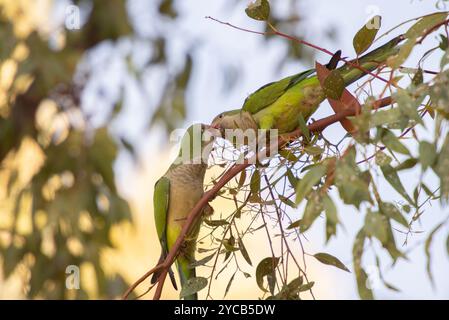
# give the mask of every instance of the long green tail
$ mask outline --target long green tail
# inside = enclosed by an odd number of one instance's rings
[[[384,63],[390,57],[398,53],[400,48],[401,47],[397,45],[405,38],[401,35],[374,50],[362,56],[349,62],[353,64],[357,64],[362,68],[370,72],[376,69],[380,64]],[[338,69],[345,80],[345,85],[347,86],[356,81],[367,74],[365,72],[348,64],[346,64]]]
[[[181,288],[185,286],[186,282],[190,279],[196,277],[196,273],[195,268],[191,268],[188,266],[192,263],[190,261],[182,257],[178,257],[176,264],[177,264],[177,268],[180,279],[181,284]],[[185,300],[198,300],[198,296],[197,293],[184,297]]]

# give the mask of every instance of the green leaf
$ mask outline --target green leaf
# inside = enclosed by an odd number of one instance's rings
[[[391,203],[381,202],[379,204],[379,208],[382,213],[387,216],[393,219],[402,225],[407,228],[409,227],[408,223],[404,216],[403,216],[395,205]]]
[[[265,21],[268,20],[270,13],[270,5],[268,1],[269,0],[257,0],[249,4],[245,11],[248,16],[253,19],[261,21]]]
[[[375,161],[376,165],[381,166],[385,165],[389,165],[391,163],[392,159],[392,158],[383,152],[377,152],[375,157]]]
[[[240,251],[242,255],[246,261],[251,267],[252,265],[252,263],[248,253],[245,246],[244,245],[243,241],[239,236],[238,241],[238,243]]]
[[[298,219],[300,220],[295,221],[288,226],[287,229],[291,229],[298,228],[301,226],[302,220],[303,219]]]
[[[401,116],[401,112],[399,108],[391,108],[393,109],[383,110],[378,110],[371,115],[370,120],[370,127],[373,127],[387,125],[396,123],[400,118]]]
[[[389,58],[387,61],[388,66],[393,68],[397,68],[407,59],[415,45],[418,38],[422,35],[428,30],[429,30],[434,26],[445,20],[447,16],[447,12],[445,12],[428,15],[423,17],[417,22],[406,32],[405,36],[407,40],[400,50],[398,54],[394,56]]]
[[[446,240],[446,247],[447,253],[449,256],[449,234]]]
[[[407,159],[396,167],[395,168],[396,171],[400,171],[413,168],[418,162],[418,159],[414,158],[409,158]]]
[[[310,132],[307,126],[306,122],[301,113],[299,113],[298,121],[299,127],[303,135],[308,143],[310,140]]]
[[[296,208],[297,207],[295,203],[293,201],[286,197],[282,195],[279,195],[279,198],[283,203],[292,208]]]
[[[251,178],[250,184],[250,188],[251,194],[256,195],[258,195],[260,191],[261,180],[260,179],[260,174],[258,170],[256,169],[255,169]]]
[[[374,299],[374,297],[371,289],[367,287],[368,276],[364,270],[361,265],[364,248],[364,245],[366,237],[363,227],[357,234],[353,246],[352,255],[353,253],[353,261],[354,269],[356,277],[358,291],[360,298],[366,300],[370,300]]]
[[[180,294],[180,298],[185,298],[183,297],[189,296],[198,292],[206,287],[208,283],[207,279],[203,277],[196,277],[188,279],[182,288]]]
[[[389,150],[395,151],[402,154],[410,155],[410,152],[390,130],[383,128],[381,129],[380,130],[381,140]]]
[[[292,188],[296,189],[297,185],[299,181],[300,180],[296,178],[290,168],[288,168],[287,171],[287,177]]]
[[[318,146],[306,146],[304,149],[306,153],[313,156],[322,154],[324,151],[324,149]]]
[[[315,282],[313,281],[309,282],[307,284],[301,285],[299,289],[297,290],[300,292],[308,291],[313,287]]]
[[[341,197],[345,204],[352,204],[358,208],[363,201],[367,201],[372,202],[369,189],[371,177],[368,171],[362,172],[361,173],[355,161],[356,152],[353,146],[346,154],[344,157],[340,158],[337,162],[335,173],[335,184],[339,191]]]
[[[440,179],[440,188],[441,200],[445,199],[449,199],[449,176],[448,172],[449,164],[449,135],[447,135],[439,153],[438,160],[435,167],[434,171],[439,175]]]
[[[357,55],[359,55],[364,52],[370,47],[374,40],[380,28],[381,16],[375,16],[358,31],[355,36],[353,40],[353,46]],[[378,28],[373,27],[373,25],[378,22]]]
[[[440,38],[441,38],[440,42],[439,47],[441,50],[445,51],[449,48],[449,44],[448,39],[445,35],[441,34],[440,33]]]
[[[391,225],[388,218],[380,212],[374,212],[368,211],[365,217],[365,221],[363,229],[366,235],[366,236],[373,237],[377,238],[382,244],[384,248],[388,251],[394,261],[400,257],[406,258],[403,253],[398,250],[396,246],[394,237],[392,231]]]
[[[310,196],[308,200],[305,208],[303,217],[301,220],[300,224],[300,228],[301,232],[304,232],[308,230],[316,219],[320,214],[323,210],[324,208],[323,204],[321,200],[320,192],[318,192],[314,191]]]
[[[226,251],[230,253],[230,252],[234,252],[239,250],[239,248],[234,247],[235,243],[235,239],[232,235],[229,239],[224,239],[222,242],[223,246],[225,247]]]
[[[227,261],[229,257],[230,257],[232,252],[238,251],[238,249],[234,247],[235,243],[235,239],[232,235],[228,238],[230,239],[224,239],[222,242],[222,243],[226,250],[226,255],[225,253],[224,261]]]
[[[204,222],[208,225],[212,227],[217,227],[226,225],[230,224],[225,220],[214,220],[204,219]]]
[[[236,273],[236,271],[231,277],[226,287],[224,297],[226,297],[226,296],[229,291],[235,277]]]
[[[318,254],[314,254],[314,257],[323,264],[330,265],[334,266],[347,272],[350,272],[348,268],[337,258],[329,254],[325,253],[316,253]]]
[[[240,174],[239,180],[238,183],[238,188],[241,189],[245,183],[246,179],[246,170],[243,170]]]
[[[205,265],[208,262],[215,256],[215,251],[214,253],[203,258],[190,264],[189,267],[190,268],[196,268],[196,267]]]
[[[322,201],[326,215],[326,242],[329,241],[332,236],[337,234],[336,233],[337,229],[337,225],[339,221],[337,213],[337,209],[334,203],[330,197],[326,194],[327,195],[323,196]]]
[[[427,273],[432,284],[432,286],[434,285],[434,281],[433,276],[431,270],[431,260],[430,247],[432,243],[433,238],[435,234],[444,224],[445,223],[441,223],[437,225],[429,235],[425,243],[425,252],[427,259],[427,263],[426,267]]]
[[[320,164],[311,168],[304,176],[299,182],[296,188],[296,199],[295,203],[298,204],[312,191],[312,187],[317,184],[326,173],[327,169],[326,166]]]
[[[383,244],[387,243],[388,239],[387,228],[388,228],[385,217],[377,212],[373,212],[369,211],[365,217],[364,230],[367,236],[372,236],[376,238]]]
[[[295,163],[299,161],[299,160],[291,150],[286,150],[284,149],[279,151],[279,155],[280,155],[285,159],[287,160]]]
[[[439,12],[433,14],[427,15],[423,17],[412,26],[405,34],[406,37],[411,39],[412,38],[416,38],[420,36],[438,24],[443,22],[447,18],[448,14],[447,12]]]
[[[325,95],[329,98],[336,100],[340,100],[340,98],[345,88],[345,83],[343,78],[339,70],[337,69],[331,71],[324,81],[323,88]]]
[[[279,262],[280,258],[276,257],[268,257],[261,260],[256,269],[256,281],[260,289],[264,291],[264,292],[268,292],[264,286],[263,281],[264,277],[271,275],[275,273],[275,270]]]
[[[394,189],[401,195],[411,204],[413,204],[413,200],[410,198],[405,189],[397,173],[394,168],[390,165],[383,165],[385,166],[381,166],[381,170],[383,173],[385,178]]]
[[[419,158],[424,171],[425,170],[429,167],[433,166],[437,158],[436,148],[435,148],[434,144],[430,143],[426,141],[421,141],[419,144]]]
[[[420,67],[415,74],[412,80],[412,84],[415,86],[417,86],[423,83],[423,71]]]

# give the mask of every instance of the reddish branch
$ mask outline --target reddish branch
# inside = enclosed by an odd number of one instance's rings
[[[246,32],[265,36],[276,35],[298,43],[312,48],[320,51],[329,55],[334,56],[334,53],[324,48],[309,42],[292,36],[279,31],[270,25],[273,31],[271,32],[265,32],[252,30],[236,26],[230,23],[226,22],[220,20],[210,16],[206,16],[205,19],[210,19],[216,22],[230,27],[238,30]],[[368,70],[355,63],[352,62],[343,57],[340,57],[339,60],[344,62],[348,65],[352,67],[360,70],[366,74],[378,79],[393,87],[397,87],[395,84]],[[406,38],[402,35],[401,35],[402,39]]]
[[[136,281],[125,293],[122,298],[127,299],[130,293],[154,272],[162,269],[162,272],[158,279],[156,291],[153,299],[160,299],[163,287],[169,268],[174,262],[177,256],[179,250],[192,224],[201,213],[203,208],[209,201],[213,200],[220,190],[234,177],[255,162],[256,158],[260,161],[266,159],[266,154],[275,154],[275,150],[269,150],[270,152],[263,151],[255,156],[247,159],[241,164],[234,164],[219,180],[211,189],[207,191],[191,211],[175,243],[170,250],[169,253],[164,261],[149,271]],[[314,132],[320,132],[329,126],[347,117],[356,115],[356,110],[346,109],[343,111],[316,121],[308,126],[309,131]],[[287,135],[284,135],[278,139],[281,147],[294,140],[302,136],[301,130],[297,130]],[[390,96],[376,101],[374,104],[374,109],[382,108],[389,105],[393,102]]]

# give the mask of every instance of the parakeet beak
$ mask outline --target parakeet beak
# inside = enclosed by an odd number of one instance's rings
[[[214,131],[220,134],[218,135],[222,137],[224,134],[224,128],[222,128],[220,124],[216,123],[218,124],[212,124],[209,126],[210,130]]]

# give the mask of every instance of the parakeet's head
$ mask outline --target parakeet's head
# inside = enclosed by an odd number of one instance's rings
[[[226,111],[221,113],[214,118],[211,124],[214,127],[222,130],[225,129],[234,129],[238,128],[238,123],[240,123],[241,114],[241,110],[240,109],[236,109],[234,110]]]
[[[186,131],[184,135],[181,140],[180,150],[179,151],[177,161],[181,161],[183,163],[207,163],[207,159],[212,148],[212,143],[216,137],[221,135],[219,131],[211,126],[203,124],[198,123],[190,126]]]
[[[257,130],[258,126],[253,117],[248,111],[243,111],[240,109],[235,109],[237,110],[232,110],[224,112],[215,117],[212,122],[211,126],[212,126],[221,130],[223,135],[223,131],[227,129],[239,129],[243,130],[252,129]]]

